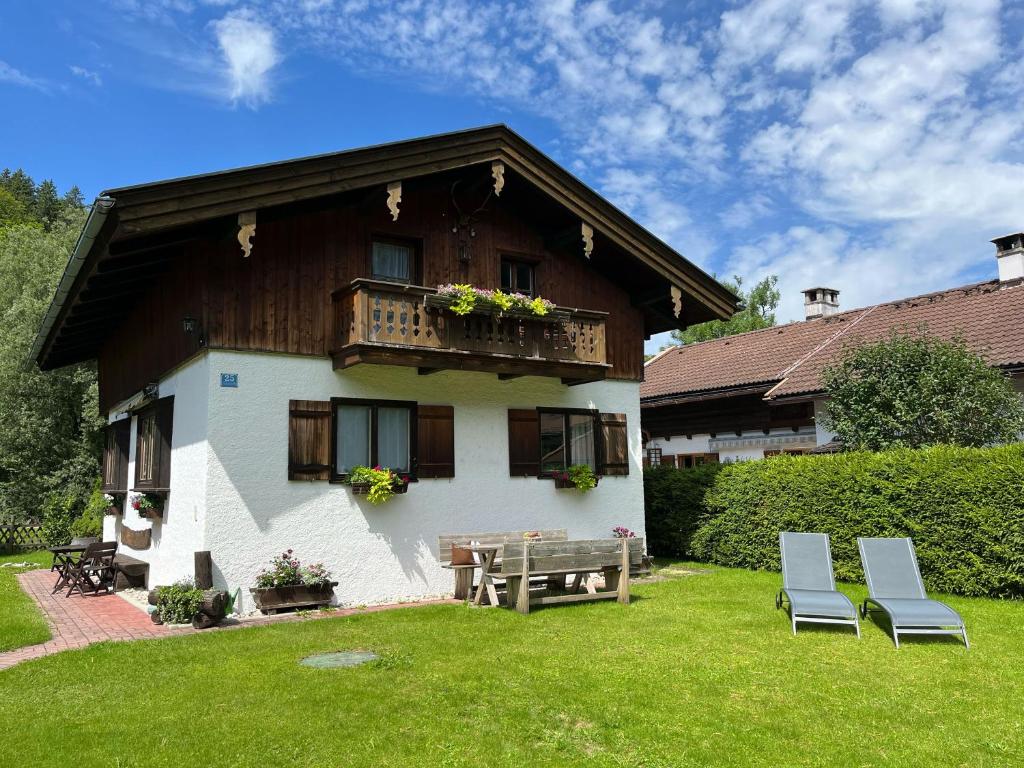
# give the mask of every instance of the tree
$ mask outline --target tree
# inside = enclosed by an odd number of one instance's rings
[[[96,375],[92,365],[78,365],[43,374],[29,357],[31,345],[85,218],[78,190],[71,190],[60,199],[54,186],[45,182],[38,186],[23,171],[0,173],[0,519],[23,520],[40,517],[45,510],[59,508],[72,515],[84,508],[98,472],[102,420],[98,413]]]
[[[915,334],[893,334],[888,340],[846,349],[839,360],[824,371],[823,380],[829,398],[824,423],[849,448],[879,451],[899,447],[914,448],[942,444],[976,447],[1019,440],[1024,429],[1024,402],[1003,373],[991,367],[959,339],[947,341],[928,335],[923,329]]]
[[[725,337],[753,330],[774,326],[776,322],[775,312],[780,302],[780,293],[777,287],[778,279],[776,275],[770,275],[759,282],[745,294],[742,291],[742,278],[737,276],[731,281],[722,281],[723,285],[741,297],[743,307],[728,320],[716,320],[694,325],[683,331],[672,331],[673,341],[678,344],[687,344]]]

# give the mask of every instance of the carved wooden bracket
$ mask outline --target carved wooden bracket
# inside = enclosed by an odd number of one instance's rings
[[[494,161],[491,166],[492,172],[491,174],[494,179],[494,192],[496,196],[500,196],[502,190],[505,184],[504,176],[505,168],[504,164],[499,161]]]
[[[256,211],[249,211],[238,214],[238,221],[239,230],[237,238],[242,250],[243,257],[249,257],[253,246],[252,241],[255,235],[256,225]]]
[[[670,292],[673,304],[673,311],[674,315],[677,319],[680,317],[682,309],[682,291],[676,285],[671,285]]]
[[[399,204],[402,199],[402,181],[388,183],[387,188],[387,206],[392,216],[392,221],[397,221],[399,217]]]
[[[593,236],[594,232],[592,227],[585,222],[581,222],[581,232],[585,257],[589,259],[593,250]]]

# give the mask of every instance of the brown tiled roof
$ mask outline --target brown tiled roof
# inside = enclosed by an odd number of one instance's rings
[[[1024,365],[1024,284],[1004,285],[992,281],[848,311],[815,320],[797,322],[711,341],[671,348],[647,363],[641,391],[642,399],[692,395],[728,389],[762,386],[770,399],[821,392],[821,372],[849,346],[884,339],[894,331],[911,332],[920,329],[944,338],[958,336],[994,366]]]

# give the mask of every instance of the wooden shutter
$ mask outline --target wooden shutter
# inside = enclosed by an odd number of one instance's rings
[[[417,405],[417,462],[415,474],[418,478],[451,478],[455,476],[454,455],[454,410],[452,406],[444,405]]]
[[[288,480],[330,480],[331,401],[289,400],[288,446]]]
[[[540,452],[539,419],[537,410],[521,410],[509,409],[508,414],[509,446],[509,463],[511,476],[538,476],[540,472]]]
[[[128,461],[131,419],[121,419],[107,425],[105,429],[105,444],[103,460],[103,481],[102,490],[106,492],[126,492],[128,488]]]
[[[599,420],[601,438],[599,442],[600,448],[600,455],[598,463],[598,475],[629,475],[629,460],[627,423],[625,414],[618,414],[600,413]]]
[[[156,450],[154,458],[156,484],[158,488],[170,489],[171,463],[171,451],[173,422],[174,396],[159,399],[156,403],[156,436],[155,440]]]

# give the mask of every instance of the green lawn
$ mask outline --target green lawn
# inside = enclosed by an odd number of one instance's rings
[[[46,641],[51,638],[47,623],[33,602],[20,588],[14,576],[24,569],[0,568],[0,652]],[[0,564],[11,562],[31,562],[49,568],[52,558],[47,551],[0,556]]]
[[[430,607],[126,644],[105,644],[37,660],[0,673],[0,710],[6,767],[80,764],[94,766],[532,766],[972,766],[1020,765],[1024,760],[1024,603],[949,598],[967,621],[972,650],[946,638],[910,640],[898,652],[880,627],[867,622],[861,642],[849,630],[809,629],[794,638],[784,615],[773,608],[778,575],[718,569],[711,573],[639,586],[632,606],[604,603],[548,608],[524,617],[506,610]],[[340,649],[375,649],[384,660],[353,670],[319,670],[296,665],[307,654]],[[863,589],[844,587],[858,601]]]

